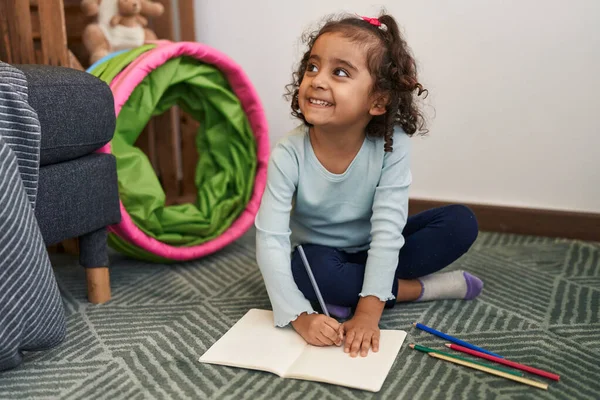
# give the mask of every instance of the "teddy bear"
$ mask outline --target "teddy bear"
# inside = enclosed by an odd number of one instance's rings
[[[128,27],[133,27],[140,26],[144,27],[148,25],[148,20],[141,15],[140,16],[142,0],[118,0],[118,14],[112,17],[110,21],[110,25],[114,27],[119,24]]]
[[[134,48],[140,46],[145,42],[157,39],[155,33],[146,27],[147,23],[146,17],[158,17],[164,13],[164,8],[162,4],[148,0],[82,0],[81,9],[86,16],[95,16],[97,21],[86,26],[82,34],[82,40],[90,55],[88,63],[92,64],[113,51]]]

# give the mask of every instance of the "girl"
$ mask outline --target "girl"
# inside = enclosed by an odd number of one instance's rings
[[[267,186],[255,222],[257,259],[274,312],[275,325],[282,327],[291,322],[295,330],[310,344],[324,346],[344,343],[344,350],[354,357],[360,352],[365,357],[370,349],[379,350],[379,321],[384,307],[393,307],[396,302],[419,301],[438,299],[472,299],[482,291],[483,283],[476,277],[460,270],[431,275],[449,265],[467,251],[477,237],[478,227],[473,213],[464,206],[450,206],[431,210],[408,217],[408,189],[411,182],[409,137],[423,128],[423,119],[413,96],[424,91],[417,80],[415,63],[393,17],[383,14],[378,18],[349,16],[328,22],[317,32],[308,37],[308,48],[288,89],[293,115],[304,122],[277,143],[270,157]],[[354,309],[353,317],[340,325],[337,320],[315,312],[311,304],[317,298],[297,250],[292,251],[292,244],[302,244],[316,280],[331,315],[346,319]]]

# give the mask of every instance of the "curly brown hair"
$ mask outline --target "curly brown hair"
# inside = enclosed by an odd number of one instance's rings
[[[297,70],[293,74],[293,83],[286,85],[285,99],[291,100],[292,115],[302,120],[306,125],[310,126],[301,113],[298,102],[299,88],[305,74],[313,45],[320,36],[326,33],[340,33],[354,42],[364,43],[367,52],[366,57],[369,71],[374,80],[372,92],[386,94],[389,98],[385,114],[373,117],[366,128],[367,135],[385,138],[384,151],[392,151],[392,139],[394,126],[399,124],[410,137],[416,132],[423,134],[427,133],[424,118],[416,103],[414,92],[419,96],[428,91],[418,82],[416,63],[407,44],[400,31],[398,25],[392,16],[382,13],[378,19],[382,26],[379,27],[357,16],[328,17],[324,25],[318,30],[304,34],[302,40],[308,47],[301,60]]]

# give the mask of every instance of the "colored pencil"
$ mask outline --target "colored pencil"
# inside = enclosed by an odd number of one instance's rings
[[[306,270],[310,280],[323,312],[326,316],[330,317],[329,313],[318,286],[313,274],[311,268],[304,251],[302,246],[298,244],[297,248],[298,250]]]
[[[521,377],[516,376],[499,371],[489,368],[478,365],[471,362],[468,362],[451,357],[446,356],[435,352],[431,352],[427,354],[433,357],[468,367],[485,372],[508,379],[532,386],[542,389],[547,390],[548,388],[548,384]]]
[[[420,329],[432,334],[460,345],[465,347],[497,357],[501,358],[503,357],[499,355],[486,350],[461,340],[453,337],[449,335],[436,330],[420,323],[413,323],[413,325]]]
[[[445,345],[453,350],[463,352],[469,354],[492,361],[518,369],[547,378],[557,381],[559,381],[560,377],[559,375],[555,374],[532,367],[501,358],[494,357],[487,354],[483,353],[461,346],[454,344],[447,344]]]
[[[517,376],[523,376],[524,374],[518,371],[508,369],[499,367],[495,365],[480,362],[469,359],[455,355],[450,353],[437,350],[429,348],[428,347],[416,344],[411,344],[408,346],[413,349],[421,351],[426,353],[433,352],[461,360],[469,362],[486,367],[492,369],[511,374]]]

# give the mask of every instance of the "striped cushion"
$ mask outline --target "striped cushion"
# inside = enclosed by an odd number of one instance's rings
[[[36,113],[27,103],[27,88],[24,76],[17,70],[0,62],[0,370],[16,367],[22,360],[21,352],[46,349],[59,343],[65,337],[65,316],[60,294],[34,214],[34,210],[37,191],[40,141],[40,128]]]
[[[40,148],[41,138],[40,125],[35,111],[28,103],[27,82],[23,73],[19,70],[4,63],[0,62],[0,84],[2,84],[2,104],[0,108],[0,128],[6,142],[16,154],[20,172],[26,191],[33,208],[35,205],[38,181],[38,172],[40,161]]]

